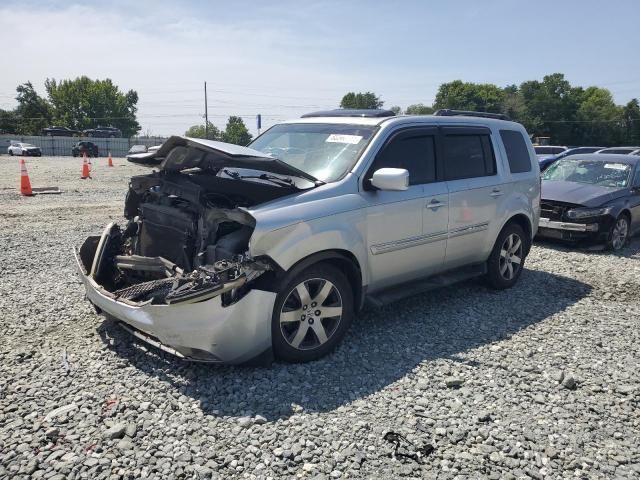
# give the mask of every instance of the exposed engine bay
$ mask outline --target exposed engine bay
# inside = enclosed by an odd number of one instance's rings
[[[299,191],[295,184],[286,182],[279,177],[249,176],[240,177],[237,171],[220,168],[192,168],[184,170],[163,168],[148,175],[135,176],[131,179],[123,213],[128,222],[123,227],[113,224],[108,225],[102,235],[89,237],[80,249],[80,257],[88,274],[116,300],[131,304],[173,304],[203,301],[223,294],[223,304],[230,304],[242,297],[251,287],[253,281],[272,268],[267,260],[250,258],[248,245],[255,226],[255,219],[247,212],[246,208]],[[182,157],[195,154],[184,147],[177,147],[170,152],[169,157],[183,150]],[[264,181],[245,181],[241,178],[261,179]]]

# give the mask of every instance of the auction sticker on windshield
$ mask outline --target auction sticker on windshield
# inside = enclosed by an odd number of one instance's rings
[[[334,134],[330,134],[324,142],[334,143],[357,144],[361,141],[363,137],[358,135]]]
[[[629,165],[616,163],[614,164],[608,163],[604,165],[604,168],[610,169],[621,170],[627,170],[629,167]]]

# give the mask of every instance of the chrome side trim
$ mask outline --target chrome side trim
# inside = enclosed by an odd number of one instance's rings
[[[435,242],[442,240],[446,240],[447,236],[447,231],[442,231],[426,235],[422,235],[376,245],[371,246],[371,253],[374,255],[391,252],[403,249]]]
[[[449,232],[448,238],[454,238],[460,236],[474,233],[482,231],[487,230],[490,222],[485,222],[478,224],[465,226],[454,229]]]

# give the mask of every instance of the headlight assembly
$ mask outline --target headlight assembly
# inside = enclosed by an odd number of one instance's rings
[[[610,213],[612,207],[600,207],[598,208],[580,208],[569,210],[567,212],[567,217],[571,219],[579,219],[593,217],[601,216]]]

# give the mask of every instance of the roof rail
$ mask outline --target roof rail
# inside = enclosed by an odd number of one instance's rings
[[[302,115],[301,118],[326,117],[350,117],[373,118],[381,118],[395,116],[395,114],[392,110],[374,109],[335,109],[333,110],[321,111],[309,113]]]
[[[463,116],[478,117],[495,119],[502,120],[511,121],[510,117],[504,114],[491,113],[487,112],[466,111],[460,110],[443,109],[439,109],[432,115],[437,116]]]

